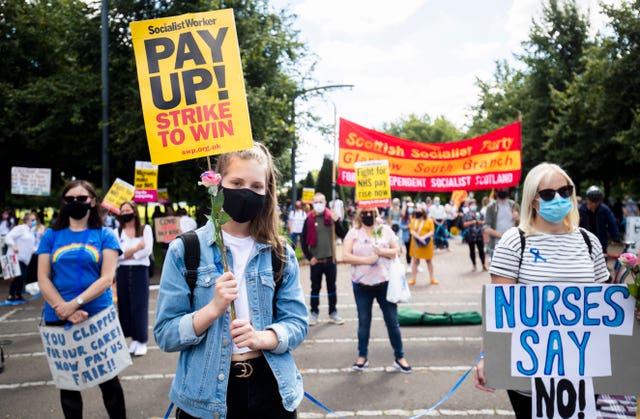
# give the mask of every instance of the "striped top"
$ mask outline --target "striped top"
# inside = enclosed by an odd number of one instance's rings
[[[549,282],[560,282],[583,283],[604,282],[610,277],[599,240],[590,232],[586,232],[591,241],[592,251],[589,256],[588,246],[581,233],[578,229],[566,234],[551,234],[537,233],[526,236],[524,253],[522,255],[522,263],[519,269],[521,254],[521,242],[518,228],[514,227],[506,231],[497,245],[492,258],[489,273],[511,279],[522,284],[535,284]]]

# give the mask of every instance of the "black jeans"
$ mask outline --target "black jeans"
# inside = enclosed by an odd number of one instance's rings
[[[476,266],[475,255],[475,247],[477,247],[480,260],[483,267],[485,266],[485,262],[484,243],[482,239],[475,241],[468,241],[469,249],[469,255],[471,260],[474,267]]]
[[[227,391],[227,419],[233,419],[297,419],[297,411],[291,412],[284,409],[276,380],[265,358],[261,357],[246,361],[252,366],[248,367],[232,363]],[[198,419],[177,407],[176,412],[176,419]],[[250,376],[247,371],[251,371]]]
[[[117,270],[117,283],[118,311],[120,323],[125,337],[130,337],[134,340],[145,344],[148,340],[148,316],[149,294],[149,268],[141,265],[129,266],[120,266]]]
[[[126,418],[126,414],[125,401],[122,387],[117,376],[99,385],[102,395],[104,405],[110,419]],[[63,412],[66,419],[82,419],[83,415],[83,405],[81,391],[64,390],[60,390],[60,396]]]
[[[310,267],[311,285],[311,296],[310,298],[311,312],[317,314],[319,313],[319,308],[320,292],[322,284],[322,276],[325,275],[327,284],[327,288],[329,308],[329,314],[336,312],[337,299],[336,284],[337,268],[335,263],[330,261],[319,263]]]

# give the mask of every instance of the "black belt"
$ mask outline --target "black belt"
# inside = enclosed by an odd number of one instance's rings
[[[252,376],[254,372],[254,368],[259,368],[260,366],[265,360],[263,356],[259,356],[261,357],[246,360],[244,361],[232,361],[230,369],[231,371],[231,376],[237,378],[248,378]]]
[[[324,263],[333,262],[332,256],[327,258],[316,258],[317,262],[320,263]]]

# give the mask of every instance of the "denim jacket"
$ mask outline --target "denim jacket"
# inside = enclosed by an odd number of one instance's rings
[[[200,242],[201,255],[192,307],[185,275],[184,248],[182,240],[174,240],[170,245],[164,262],[159,290],[154,335],[159,347],[166,352],[180,351],[176,374],[168,396],[177,406],[194,416],[205,418],[213,417],[222,419],[226,417],[226,396],[232,351],[232,340],[230,334],[230,316],[224,315],[219,318],[200,336],[196,336],[193,326],[193,314],[213,299],[216,280],[222,273],[221,253],[213,238],[213,226],[209,223],[196,231]],[[271,329],[277,334],[278,346],[272,351],[262,351],[277,381],[284,408],[292,412],[303,399],[302,378],[290,353],[304,341],[308,330],[307,311],[299,278],[299,269],[294,251],[287,245],[282,283],[277,293],[276,314],[272,314],[275,285],[271,261],[271,245],[256,243],[256,251],[248,260],[245,272],[252,326],[257,330]],[[233,266],[231,252],[227,250],[228,263]]]

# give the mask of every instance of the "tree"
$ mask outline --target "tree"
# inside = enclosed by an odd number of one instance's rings
[[[397,137],[413,141],[421,142],[436,143],[449,142],[459,140],[464,138],[464,134],[450,122],[443,117],[439,117],[434,121],[427,115],[419,116],[412,114],[405,118],[402,118],[395,122],[383,124],[383,131],[388,134]]]
[[[557,113],[552,96],[556,92],[564,92],[573,79],[580,76],[584,70],[583,55],[591,44],[588,39],[588,20],[579,10],[574,0],[563,1],[549,0],[543,8],[542,18],[538,21],[534,21],[528,40],[523,43],[524,53],[515,57],[526,67],[520,71],[514,71],[504,63],[498,63],[493,83],[478,82],[481,91],[479,103],[474,109],[475,113],[470,131],[475,134],[513,122],[521,113],[523,124],[523,170],[526,172],[541,161],[550,160],[572,170],[572,162],[563,160],[568,143],[550,135],[549,128],[553,125]]]
[[[3,58],[3,64],[0,68],[0,87],[3,93],[0,97],[2,112],[0,116],[0,167],[4,168],[0,176],[0,204],[20,205],[24,203],[23,197],[12,197],[9,193],[10,166],[49,167],[53,169],[54,191],[62,176],[74,176],[91,180],[99,179],[100,137],[99,133],[100,99],[99,38],[99,23],[96,19],[96,9],[81,0],[66,0],[57,2],[12,0],[1,0],[0,5],[0,29],[3,41],[0,45],[0,54]],[[57,199],[50,198],[48,204],[58,203]]]
[[[332,179],[333,161],[327,156],[325,156],[315,184],[315,188],[316,192],[320,192],[324,194],[327,200],[330,201],[332,196],[332,192],[331,188],[332,184]]]
[[[583,180],[587,183],[602,183],[605,188],[605,195],[610,196],[615,184],[627,192],[634,189],[640,192],[640,186],[629,173],[636,173],[639,168],[640,146],[638,140],[640,133],[640,76],[637,70],[640,60],[637,42],[640,37],[640,1],[623,3],[618,7],[604,6],[604,11],[609,17],[612,31],[605,31],[588,51],[583,60],[584,70],[580,76],[573,79],[565,91],[554,91],[552,96],[557,112],[556,120],[548,131],[549,136],[564,144],[563,148],[555,151],[556,155],[570,167],[578,182]]]
[[[0,147],[11,152],[0,153],[0,167],[4,168],[0,181],[0,205],[8,197],[9,168],[13,166],[52,167],[54,188],[59,188],[63,181],[61,173],[99,183],[101,175],[101,96],[99,0],[62,0],[54,2],[43,0],[0,0],[0,28],[3,38],[0,49],[4,64],[0,70],[0,86],[3,92],[0,102],[3,112],[0,116]],[[307,50],[292,27],[293,17],[285,11],[270,11],[268,0],[181,0],[111,0],[109,13],[110,139],[111,175],[132,181],[135,160],[149,160],[149,155],[141,109],[135,64],[130,37],[129,22],[226,7],[234,9],[254,138],[266,144],[278,162],[286,162],[291,145],[291,99],[302,81],[310,77],[313,61],[307,57]],[[159,185],[168,187],[173,200],[206,201],[206,191],[196,185],[200,172],[206,168],[206,162],[193,160],[161,166],[159,173]]]

